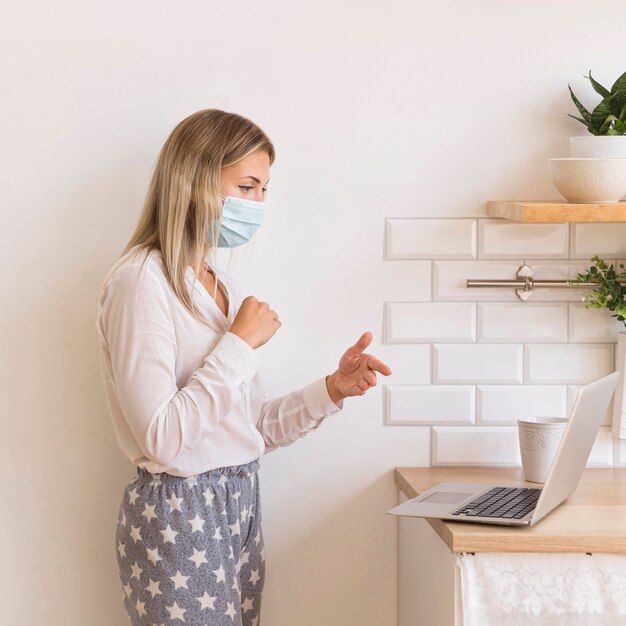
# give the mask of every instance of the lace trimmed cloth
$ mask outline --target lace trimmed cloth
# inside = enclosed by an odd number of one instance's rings
[[[626,554],[512,553],[459,554],[456,565],[460,568],[463,626],[550,626],[554,625],[573,626],[626,626]]]

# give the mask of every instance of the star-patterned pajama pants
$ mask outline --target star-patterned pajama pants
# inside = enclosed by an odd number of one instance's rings
[[[247,464],[217,468],[185,479],[165,473],[152,474],[137,466],[137,476],[126,485],[120,507],[115,537],[123,601],[132,626],[258,626],[265,575],[265,555],[261,521],[261,511],[258,475],[259,461],[255,460]]]

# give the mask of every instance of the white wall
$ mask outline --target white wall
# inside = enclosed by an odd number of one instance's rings
[[[430,464],[432,423],[388,426],[384,420],[420,420],[410,413],[386,414],[382,385],[450,384],[432,380],[430,349],[445,340],[391,343],[383,328],[385,303],[436,302],[428,271],[437,259],[389,259],[384,248],[387,218],[483,218],[486,199],[558,197],[548,178],[545,158],[566,155],[568,136],[585,130],[565,113],[575,113],[566,88],[568,80],[584,102],[594,101],[583,75],[591,68],[597,79],[608,84],[623,71],[625,4],[611,0],[535,3],[503,1],[377,2],[126,2],[90,3],[64,0],[53,3],[27,1],[6,6],[0,32],[3,221],[0,233],[4,303],[0,310],[3,503],[0,539],[0,622],[12,625],[107,626],[126,623],[115,562],[114,525],[123,486],[135,472],[116,447],[101,386],[95,329],[95,301],[100,282],[134,227],[157,153],[175,123],[200,108],[216,107],[245,114],[264,128],[276,144],[278,156],[271,173],[268,216],[249,257],[243,255],[234,271],[250,291],[277,309],[284,325],[263,351],[270,393],[283,394],[333,370],[341,353],[367,329],[375,333],[371,351],[388,362],[395,373],[362,398],[347,399],[344,411],[299,442],[262,459],[261,480],[268,569],[263,605],[263,623],[274,626],[392,625],[396,623],[396,521],[384,512],[396,502],[393,467]],[[453,460],[464,453],[450,428],[508,428],[484,425],[475,416],[459,425],[435,425],[435,442],[446,436]],[[545,345],[578,341],[552,320],[545,325],[559,336]],[[554,383],[560,403],[570,381]],[[517,335],[506,342],[535,349]],[[533,243],[527,250],[542,255],[547,250]],[[473,388],[493,382],[461,382]]]

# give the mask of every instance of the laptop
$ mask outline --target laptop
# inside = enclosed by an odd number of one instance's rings
[[[439,483],[418,496],[391,509],[386,513],[399,516],[434,518],[455,521],[518,526],[532,526],[568,498],[577,487],[620,375],[618,371],[584,385],[579,391],[543,488],[491,485],[493,484],[452,482]]]

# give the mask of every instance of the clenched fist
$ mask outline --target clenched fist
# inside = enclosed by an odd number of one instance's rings
[[[243,300],[231,327],[230,331],[238,336],[245,341],[253,348],[257,348],[267,342],[276,332],[282,326],[275,311],[265,302],[258,301],[254,296],[248,296]]]

